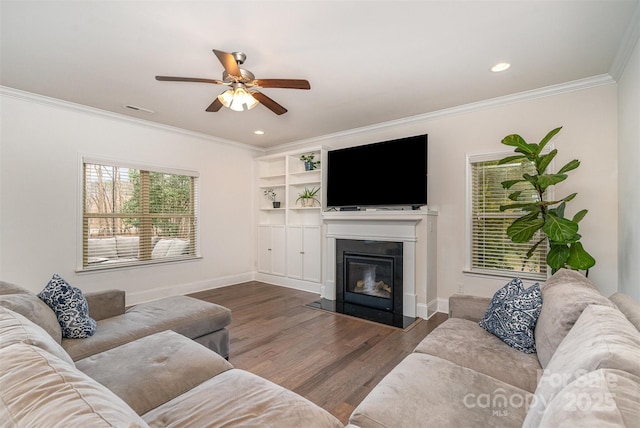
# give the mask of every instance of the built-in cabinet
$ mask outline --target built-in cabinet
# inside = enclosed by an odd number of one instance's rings
[[[270,276],[278,276],[293,280],[318,283],[318,287],[322,280],[322,208],[325,191],[322,185],[323,179],[323,167],[326,163],[326,150],[322,148],[310,149],[260,157],[255,162],[257,187],[256,198],[258,231],[257,266],[258,273]],[[303,206],[303,201],[298,197],[306,189],[319,189],[312,206]],[[314,153],[315,160],[321,162],[315,169],[307,170],[300,156]],[[276,208],[266,194],[271,189],[275,194],[280,206]],[[262,278],[277,281],[277,278]]]

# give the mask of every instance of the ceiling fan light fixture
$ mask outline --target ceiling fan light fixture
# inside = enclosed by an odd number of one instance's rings
[[[245,111],[254,108],[259,102],[248,92],[247,92],[243,86],[238,84],[238,85],[224,92],[217,97],[224,106],[234,111]]]

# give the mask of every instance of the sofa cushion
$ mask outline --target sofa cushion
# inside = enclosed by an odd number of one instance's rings
[[[33,293],[26,294],[6,294],[0,295],[0,305],[22,315],[45,330],[56,342],[61,343],[62,335],[61,327],[55,314],[47,304],[46,304]]]
[[[123,258],[137,259],[139,256],[139,237],[135,236],[116,236],[116,246],[117,254],[118,258],[125,259]]]
[[[223,328],[231,322],[231,311],[225,307],[197,299],[185,296],[173,296],[135,306],[122,315],[99,321],[96,334],[88,338],[80,340],[63,339],[62,345],[74,361],[93,355],[151,334],[166,330],[171,330],[193,339],[203,336]]]
[[[117,249],[117,245],[116,238],[89,238],[87,244],[87,253],[88,257],[94,259],[114,259],[118,257]]]
[[[430,355],[413,353],[400,362],[369,394],[357,407],[352,414],[349,421],[352,425],[365,428],[418,427],[424,426],[443,427],[520,427],[526,414],[528,404],[532,398],[532,394],[479,372]]]
[[[631,296],[619,292],[615,292],[610,298],[610,299],[635,327],[640,331],[640,302],[635,301]]]
[[[15,343],[24,343],[39,347],[63,360],[73,366],[74,364],[70,357],[64,350],[59,343],[52,338],[46,331],[20,314],[0,306],[0,347],[4,348]]]
[[[0,349],[0,386],[0,418],[3,422],[12,421],[15,427],[47,427],[51,426],[84,427],[146,427],[146,423],[129,407],[109,390],[67,363],[37,347],[20,343]]]
[[[26,289],[15,284],[3,281],[0,281],[0,295],[11,294],[32,294],[31,292]]]
[[[539,427],[549,428],[566,427],[630,427],[637,426],[640,419],[640,378],[620,370],[598,370],[585,375],[568,385],[552,400],[542,418]]]
[[[542,367],[546,367],[560,343],[571,329],[582,312],[587,305],[595,304],[614,307],[613,303],[603,296],[599,292],[584,275],[576,271],[565,269],[560,269],[542,286],[541,290],[543,301],[542,309],[535,328],[535,337],[537,353]]]
[[[166,257],[176,257],[181,256],[187,254],[189,247],[189,241],[182,239],[176,239],[171,241],[172,243],[166,254]]]
[[[329,427],[342,428],[343,424],[329,413],[313,403],[295,393],[248,372],[236,369],[231,369],[220,374],[142,416],[151,427],[169,428],[174,427],[189,428],[243,426],[248,427],[300,427],[311,428]]]
[[[151,256],[152,259],[167,257],[166,256],[173,243],[173,240],[167,239],[160,239],[153,248]]]
[[[502,340],[510,346],[525,353],[536,353],[534,330],[541,309],[542,301],[538,282],[525,290],[520,278],[515,278],[495,293],[489,306],[479,325]]]
[[[636,376],[640,376],[640,333],[626,318],[618,309],[597,305],[591,305],[586,308],[559,346],[548,365],[545,369],[535,393],[536,398],[527,416],[526,426],[536,427],[551,400],[568,384],[586,373],[596,370],[609,368],[623,370]]]
[[[214,352],[188,338],[171,331],[164,331],[134,341],[78,361],[76,367],[112,391],[130,406],[137,414],[143,414],[172,399],[222,372],[232,368],[231,364]]]
[[[55,273],[52,278],[42,291],[38,295],[55,313],[62,330],[62,337],[67,338],[79,339],[89,337],[95,333],[96,329],[96,321],[89,316],[89,310],[87,302],[80,289],[69,285],[66,281]]]
[[[436,328],[415,348],[415,352],[432,355],[474,370],[530,392],[534,392],[538,381],[538,372],[541,368],[536,355],[523,353],[511,347],[495,336],[481,328],[477,322],[456,318],[450,318]]]

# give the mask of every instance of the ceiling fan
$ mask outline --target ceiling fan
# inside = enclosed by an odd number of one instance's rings
[[[257,88],[269,88],[310,89],[310,84],[307,80],[299,79],[256,79],[253,73],[239,67],[246,59],[246,55],[241,52],[229,53],[213,49],[213,51],[225,69],[222,75],[222,80],[198,78],[163,76],[155,76],[156,80],[161,81],[199,82],[225,85],[231,87],[221,94],[206,108],[206,112],[217,112],[224,106],[236,111],[248,110],[260,103],[278,115],[285,114],[288,110],[263,93],[258,91]]]

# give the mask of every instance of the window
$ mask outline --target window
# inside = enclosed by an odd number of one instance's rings
[[[197,232],[197,218],[198,182],[197,173],[171,170],[163,171],[111,164],[107,162],[85,160],[83,164],[83,199],[82,270],[88,270],[189,259],[198,257]]]
[[[534,243],[543,238],[539,230],[530,243],[516,244],[507,236],[506,231],[513,220],[523,215],[522,211],[513,210],[501,212],[499,206],[514,203],[507,198],[509,194],[517,190],[523,190],[519,202],[528,198],[537,199],[538,195],[528,183],[520,183],[508,190],[503,189],[501,182],[514,179],[521,179],[523,173],[535,173],[534,165],[529,162],[515,162],[498,166],[498,161],[503,156],[495,155],[491,156],[474,156],[469,159],[470,175],[470,242],[470,247],[468,264],[471,271],[479,273],[505,274],[513,277],[515,271],[521,276],[539,279],[545,279],[547,275],[546,253],[547,245],[539,245],[531,257],[527,259],[526,255]]]

